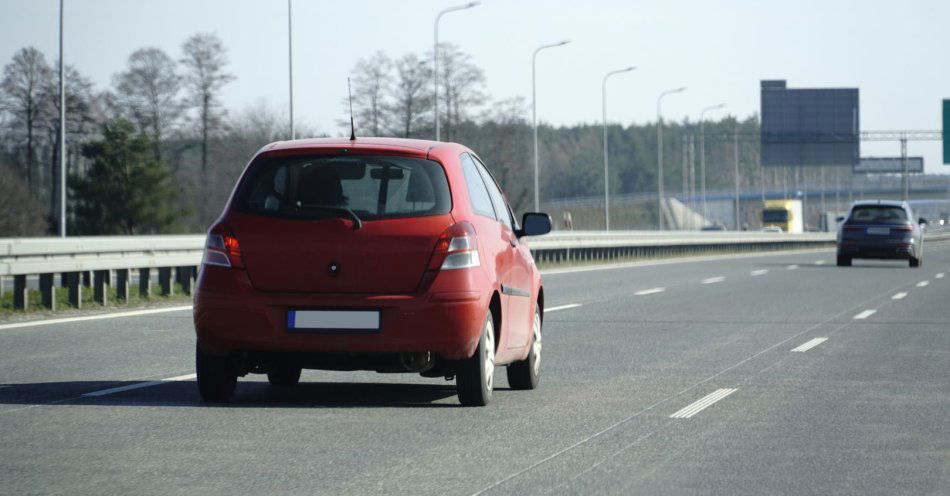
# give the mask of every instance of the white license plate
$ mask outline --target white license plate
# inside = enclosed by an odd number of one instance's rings
[[[353,332],[377,332],[379,328],[379,311],[319,310],[292,310],[288,312],[287,327],[289,331]]]
[[[882,227],[867,227],[867,234],[872,235],[889,235],[891,229]]]

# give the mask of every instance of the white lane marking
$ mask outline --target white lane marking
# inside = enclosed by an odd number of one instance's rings
[[[906,297],[908,293],[904,292],[899,292],[892,296],[892,300],[898,300],[902,299]]]
[[[187,375],[178,376],[155,381],[150,381],[132,384],[83,394],[84,397],[98,397],[111,394],[149,387],[163,384],[171,382],[175,382],[196,379],[196,374],[185,374]]]
[[[751,277],[752,276],[758,276],[766,274],[769,271],[766,269],[758,269],[750,272]]]
[[[863,320],[877,312],[876,311],[875,309],[869,309],[861,312],[854,316],[853,319],[858,320]]]
[[[787,268],[789,270],[794,270],[798,268],[800,266],[797,264],[791,264],[793,265],[788,265]]]
[[[818,260],[814,262],[814,264],[820,266],[825,264],[827,262],[824,260]]]
[[[808,341],[797,347],[789,351],[793,352],[804,352],[819,345],[828,340],[828,337],[819,337]]]
[[[944,277],[944,273],[940,272],[942,273],[937,273],[935,276],[936,279],[942,279]]]
[[[670,418],[690,418],[715,403],[734,393],[737,389],[720,389],[670,415]]]
[[[120,318],[171,312],[191,310],[193,305],[191,305],[173,307],[141,310],[111,313],[78,317],[63,318],[34,321],[6,324],[0,325],[0,330],[40,326],[83,321]]]
[[[582,306],[583,304],[573,303],[571,304],[567,304],[548,308],[544,309],[544,313],[553,312],[568,309],[574,308]]]
[[[665,291],[665,288],[661,287],[656,287],[658,288],[652,288],[639,291],[635,292],[634,295],[637,296],[641,296],[653,294],[660,293]]]
[[[721,276],[716,276],[718,277],[713,277],[705,279],[704,279],[700,282],[703,284],[712,284],[721,282],[725,280],[725,277]]]
[[[928,284],[929,286],[929,281],[924,280],[926,281],[921,281],[916,284],[916,287],[926,287]]]

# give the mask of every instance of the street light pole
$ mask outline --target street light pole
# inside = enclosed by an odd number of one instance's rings
[[[658,212],[659,230],[664,230],[663,211],[664,188],[663,179],[663,157],[662,124],[661,103],[664,96],[685,91],[687,87],[681,87],[676,89],[665,91],[660,94],[657,100],[657,121],[658,143]]]
[[[564,40],[556,43],[544,45],[536,49],[532,56],[532,110],[533,132],[534,158],[534,211],[540,211],[539,200],[539,158],[538,135],[536,111],[536,57],[541,50],[548,48],[558,47],[570,43],[570,40]]]
[[[289,115],[291,140],[295,140],[294,106],[293,105],[293,78],[292,35],[292,0],[288,0],[288,58],[289,80]]]
[[[704,220],[707,218],[706,185],[705,162],[705,137],[704,130],[705,116],[706,112],[723,108],[726,104],[722,103],[704,108],[701,112],[700,123],[700,164],[701,186],[702,213]]]
[[[610,228],[609,220],[610,218],[609,211],[609,191],[608,154],[607,121],[607,97],[606,86],[608,78],[613,75],[631,71],[637,68],[634,66],[609,72],[603,77],[602,86],[602,102],[603,124],[604,171],[604,186],[605,208],[605,230],[609,232]]]
[[[435,113],[436,141],[440,141],[440,122],[438,106],[439,99],[438,84],[439,77],[438,72],[439,48],[438,34],[439,22],[442,16],[448,13],[468,9],[480,5],[480,0],[477,0],[463,5],[447,8],[439,12],[436,17],[434,23],[434,45],[433,49],[434,67],[434,71],[433,75],[434,81],[434,107]]]
[[[59,70],[60,122],[59,130],[60,152],[59,151],[60,164],[60,236],[66,238],[66,161],[65,130],[65,96],[63,35],[64,27],[64,1],[60,0],[59,39]]]

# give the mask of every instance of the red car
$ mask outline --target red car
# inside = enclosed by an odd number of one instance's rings
[[[235,391],[237,376],[265,372],[271,384],[290,387],[299,381],[301,369],[403,371],[455,380],[462,405],[486,405],[491,399],[496,365],[506,365],[509,384],[515,389],[534,389],[539,382],[544,294],[538,269],[522,236],[549,233],[552,223],[546,214],[526,212],[519,227],[496,181],[475,153],[460,144],[404,139],[363,138],[298,140],[267,145],[248,163],[220,219],[210,229],[195,296],[196,361],[198,390],[205,401],[228,401]]]

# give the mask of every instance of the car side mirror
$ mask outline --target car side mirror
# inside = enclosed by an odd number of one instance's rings
[[[546,213],[528,212],[523,215],[521,229],[516,232],[518,237],[527,236],[538,236],[546,234],[551,231],[552,223],[550,216]]]
[[[925,226],[928,224],[927,220],[921,217],[921,218],[918,219],[918,223],[923,226]]]
[[[836,222],[840,223],[844,221],[845,219],[846,218],[842,216],[838,216],[837,218],[836,216]]]

